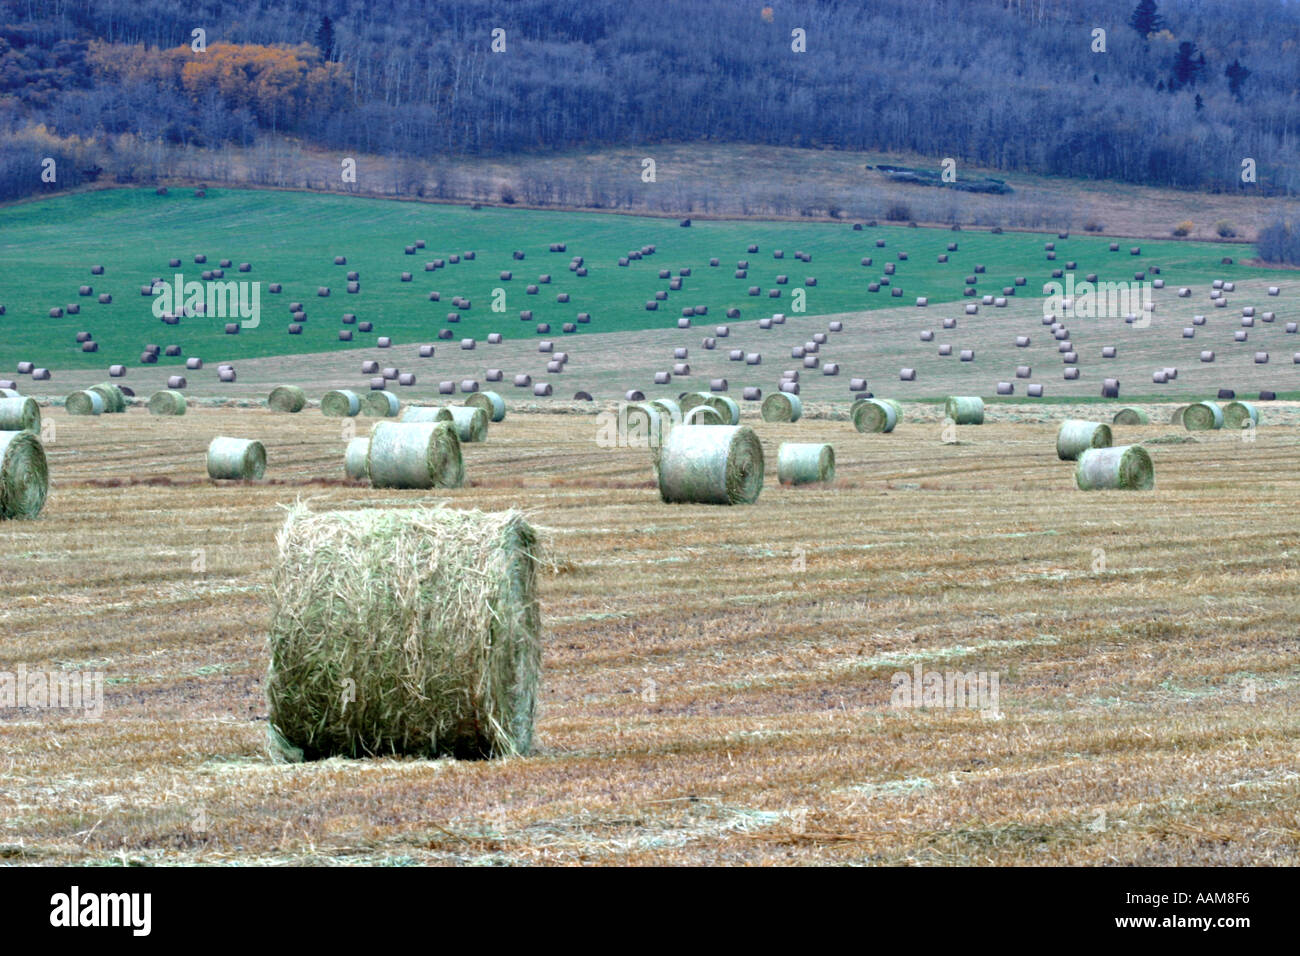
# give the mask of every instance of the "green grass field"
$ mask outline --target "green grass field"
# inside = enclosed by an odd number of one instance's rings
[[[928,295],[932,304],[957,301],[976,263],[987,266],[977,286],[994,295],[1020,275],[1029,278],[1020,295],[1037,295],[1051,270],[1076,259],[1078,279],[1093,271],[1104,281],[1131,280],[1134,271],[1158,263],[1168,284],[1208,282],[1211,277],[1261,278],[1268,270],[1219,265],[1222,256],[1243,257],[1243,246],[1143,240],[1141,256],[1129,256],[1130,239],[1112,254],[1108,238],[943,230],[886,226],[856,232],[846,224],[698,220],[687,230],[671,219],[440,205],[274,191],[214,190],[198,200],[189,189],[158,197],[151,189],[115,189],[0,208],[0,347],[0,369],[7,373],[20,359],[58,369],[99,369],[115,363],[136,365],[145,344],[181,345],[182,357],[159,359],[159,366],[179,365],[192,354],[211,362],[346,349],[369,350],[381,334],[399,344],[435,341],[440,328],[481,340],[494,330],[509,338],[536,337],[536,322],[550,322],[554,336],[581,311],[593,316],[578,334],[674,327],[685,306],[708,305],[710,323],[735,306],[748,321],[776,311],[793,312],[792,292],[802,290],[811,316],[894,306]],[[187,318],[175,327],[161,324],[139,287],[157,276],[172,280],[169,258],[181,258],[184,278],[196,280],[222,258],[253,263],[249,275],[227,268],[225,278],[261,281],[261,325],[229,337],[218,318]],[[644,303],[669,285],[658,270],[693,271],[654,313]],[[345,311],[374,323],[371,333],[355,331],[353,344],[337,341]],[[866,291],[892,261],[903,298]],[[287,335],[290,302],[302,301],[308,317],[302,335]],[[424,262],[470,250],[477,258],[425,273]],[[446,322],[454,294],[473,302],[456,326]],[[619,255],[652,244],[658,253],[619,268]],[[77,294],[83,283],[114,296],[109,306]],[[84,329],[100,344],[98,353],[82,353],[74,335]],[[572,255],[584,256],[590,275],[579,279],[567,267]],[[80,302],[81,314],[51,319],[49,309]],[[361,293],[346,295],[345,273],[360,271]],[[535,296],[524,292],[544,272],[553,277]],[[732,276],[739,259],[751,260],[747,279]],[[492,311],[494,289],[505,289],[504,311]],[[1057,262],[1046,261],[1043,241],[1056,241]],[[945,265],[936,261],[952,240],[960,244]],[[427,247],[407,256],[403,248],[421,238]],[[566,254],[547,251],[551,242],[567,243]],[[794,259],[796,249],[812,255],[810,265]],[[266,291],[271,282],[283,283],[279,296]],[[332,288],[328,299],[315,294],[322,284]],[[533,322],[519,320],[523,309],[533,310]],[[105,275],[90,275],[95,263],[105,265]],[[347,267],[333,265],[335,255],[347,256]],[[754,284],[763,290],[759,298],[745,294]],[[194,265],[196,253],[207,255],[207,265]],[[501,270],[512,270],[513,281],[500,281]],[[566,305],[555,301],[561,291],[572,297]],[[515,249],[527,253],[523,262],[511,259]],[[427,300],[432,289],[441,292],[441,302]],[[777,286],[777,274],[788,275],[789,285]],[[807,276],[817,277],[817,287],[804,288]],[[766,293],[780,287],[780,300]]]

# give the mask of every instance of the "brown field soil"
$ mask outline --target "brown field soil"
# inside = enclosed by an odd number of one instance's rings
[[[465,453],[471,487],[437,494],[375,490],[342,479],[346,424],[311,411],[292,416],[259,409],[198,408],[182,419],[152,418],[141,409],[97,419],[73,419],[52,408],[51,499],[38,521],[0,524],[0,669],[103,671],[107,683],[102,721],[59,710],[0,709],[0,853],[10,863],[954,864],[1221,865],[1300,863],[1299,670],[1297,666],[1300,436],[1270,405],[1253,441],[1226,432],[1190,434],[1165,424],[1116,429],[1116,443],[1150,439],[1158,482],[1153,492],[1078,492],[1054,449],[1055,425],[1003,405],[945,445],[938,422],[904,421],[893,435],[863,435],[830,418],[770,426],[749,415],[764,443],[769,476],[758,504],[744,508],[660,504],[645,449],[598,447],[595,416],[513,413]],[[301,497],[318,509],[405,507],[446,500],[452,507],[524,508],[545,532],[550,558],[539,583],[544,622],[543,681],[536,753],[497,761],[378,759],[282,764],[268,756],[263,688],[269,579],[283,506]],[[891,677],[918,665],[928,671],[996,672],[1000,681],[999,719],[968,708],[891,708]],[[214,434],[261,438],[270,458],[264,482],[216,485],[204,476],[204,447]],[[839,463],[836,484],[789,489],[776,484],[776,447],[784,440],[833,442]]]

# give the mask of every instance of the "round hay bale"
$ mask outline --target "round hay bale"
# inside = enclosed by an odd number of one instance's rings
[[[1204,401],[1190,404],[1182,411],[1181,420],[1185,428],[1190,431],[1209,430],[1217,430],[1222,428],[1224,423],[1224,416],[1222,408],[1213,402]]]
[[[98,394],[103,401],[103,412],[110,414],[125,413],[127,406],[126,395],[122,388],[111,382],[107,382],[92,386],[87,390]]]
[[[272,390],[268,398],[268,406],[272,411],[287,413],[297,413],[307,406],[307,395],[302,388],[292,385],[282,385]]]
[[[465,407],[482,409],[487,415],[491,423],[497,423],[505,419],[506,413],[506,405],[504,399],[500,394],[493,391],[481,391],[471,394],[465,401]]]
[[[0,399],[0,432],[8,432],[27,431],[39,434],[41,429],[41,416],[40,407],[34,399],[20,396],[15,393]]]
[[[1232,401],[1222,408],[1224,427],[1232,429],[1240,429],[1248,420],[1253,427],[1259,424],[1259,417],[1257,409],[1249,403],[1240,401]]]
[[[278,538],[280,555],[272,581],[271,666],[266,680],[272,738],[295,760],[392,754],[478,758],[527,753],[531,750],[541,658],[540,615],[535,595],[537,535],[518,511],[490,514],[452,509],[364,510],[313,515],[300,506],[291,512]],[[338,689],[340,675],[355,675],[355,703],[344,700]]]
[[[667,503],[752,504],[758,499],[763,484],[764,464],[761,444],[752,429],[744,426],[700,426],[684,425],[671,431],[662,450],[659,469],[659,487],[662,500]]]
[[[861,433],[888,433],[893,431],[901,417],[897,403],[873,398],[855,402],[851,413],[855,429]]]
[[[1112,442],[1112,433],[1110,427],[1103,423],[1071,419],[1066,419],[1059,428],[1057,440],[1057,457],[1062,460],[1076,460],[1083,451],[1095,448],[1109,447]]]
[[[535,397],[548,397],[552,395],[552,386],[548,383],[537,383],[533,385],[533,393]]]
[[[482,407],[462,406],[449,406],[439,409],[434,416],[434,421],[449,421],[453,423],[461,443],[486,441],[490,416]]]
[[[345,451],[345,474],[349,479],[361,481],[368,480],[369,476],[369,468],[368,461],[370,442],[369,437],[359,436],[350,440]]]
[[[905,367],[900,369],[900,381],[916,381],[916,369]]]
[[[717,412],[723,424],[734,426],[739,425],[740,411],[739,404],[729,397],[708,392],[691,392],[684,395],[681,401],[681,411],[686,414],[699,405],[708,405]]]
[[[1141,409],[1133,407],[1126,407],[1121,409],[1113,416],[1112,423],[1119,425],[1145,425],[1150,423],[1150,417],[1147,412]]]
[[[396,395],[386,390],[371,390],[361,399],[361,414],[371,417],[393,417],[399,414],[400,406],[400,401]]]
[[[237,375],[235,368],[226,367],[218,369],[218,377],[220,382],[228,383],[232,383],[236,381]]]
[[[718,426],[723,424],[722,413],[708,405],[697,405],[684,415],[683,424]]]
[[[1154,487],[1154,468],[1149,453],[1141,445],[1127,445],[1084,450],[1078,458],[1075,473],[1076,486],[1081,490],[1121,489],[1128,490],[1148,490]]]
[[[97,416],[103,413],[105,409],[105,401],[99,393],[89,390],[84,390],[71,393],[65,400],[65,407],[67,414],[78,416]]]
[[[831,445],[822,443],[781,443],[778,452],[778,477],[781,484],[786,485],[832,482],[835,477],[835,455]]]
[[[764,422],[796,422],[802,417],[802,404],[800,396],[783,392],[771,393],[763,402],[759,412]]]
[[[210,478],[230,480],[258,480],[264,476],[266,461],[265,448],[260,441],[226,437],[215,437],[210,444],[207,453],[207,468]]]
[[[360,413],[361,405],[361,397],[351,390],[332,390],[325,393],[321,400],[321,410],[323,415],[327,417],[354,417]]]
[[[463,486],[465,474],[459,439],[455,424],[446,420],[431,420],[426,413],[438,414],[446,409],[409,409],[400,423],[380,422],[372,426],[367,455],[366,469],[373,487],[402,489],[457,488]],[[412,412],[418,412],[420,417],[413,420]]]
[[[184,376],[174,375],[167,378],[167,388],[173,390],[179,390],[183,389],[187,386],[187,382]]]
[[[981,398],[970,396],[951,396],[946,399],[945,406],[945,416],[956,424],[961,425],[979,425],[984,423],[984,404]]]
[[[186,414],[187,404],[185,396],[179,391],[169,389],[156,392],[149,398],[148,407],[150,414],[162,416],[180,416]]]
[[[42,442],[36,432],[21,430],[0,430],[0,520],[19,519],[32,519],[38,516],[43,508],[48,491],[48,465]]]

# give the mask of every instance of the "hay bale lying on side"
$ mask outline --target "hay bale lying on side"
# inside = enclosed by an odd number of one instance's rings
[[[48,491],[48,467],[43,445],[38,435],[26,430],[0,431],[0,519],[30,519],[38,516],[44,505]]]
[[[396,395],[386,390],[371,390],[362,399],[362,414],[372,417],[394,417],[398,415],[400,408],[400,401]]]
[[[187,409],[187,402],[185,397],[181,392],[173,390],[161,390],[151,396],[148,403],[149,412],[154,415],[165,416],[181,416],[185,414]]]
[[[292,385],[281,385],[272,390],[268,397],[268,405],[272,411],[287,413],[297,413],[307,406],[307,394],[302,388]]]
[[[423,421],[411,423],[380,422],[372,427],[366,469],[375,488],[424,489],[437,487],[456,488],[463,486],[465,474],[459,439],[454,425],[448,422]]]
[[[1062,460],[1075,460],[1085,451],[1089,449],[1108,447],[1112,444],[1112,435],[1110,427],[1103,423],[1081,420],[1069,419],[1063,422],[1058,432],[1057,443],[1058,458]]]
[[[684,415],[683,424],[702,426],[724,425],[724,421],[722,416],[714,407],[707,405],[697,405]]]
[[[272,579],[272,616],[267,694],[272,738],[286,755],[299,759],[397,754],[420,756],[488,757],[530,752],[541,660],[540,609],[535,598],[537,534],[518,511],[488,513],[450,509],[367,510],[313,514],[300,505],[291,511],[277,539],[279,556]]]
[[[1241,429],[1248,420],[1252,426],[1258,425],[1259,419],[1258,410],[1250,403],[1239,401],[1232,401],[1225,405],[1222,410],[1224,427],[1232,429]]]
[[[39,406],[35,400],[29,397],[22,397],[16,395],[0,399],[0,431],[27,431],[38,434],[41,429],[41,415]]]
[[[958,425],[979,425],[984,423],[984,404],[981,398],[968,396],[950,396],[945,403],[945,416]]]
[[[1188,430],[1213,430],[1222,429],[1224,422],[1223,410],[1216,403],[1205,401],[1188,405],[1183,411],[1181,417],[1184,427]]]
[[[362,436],[350,440],[345,451],[345,473],[348,478],[354,480],[367,480],[369,476],[368,460],[370,445],[370,438]]]
[[[658,411],[664,417],[667,428],[683,422],[683,416],[681,406],[678,401],[666,398],[653,399],[647,404]]]
[[[483,409],[488,416],[491,423],[497,423],[505,419],[506,411],[506,406],[503,398],[500,394],[493,391],[480,391],[470,395],[465,401],[465,406]]]
[[[781,443],[778,453],[778,476],[781,484],[792,485],[833,481],[835,476],[835,456],[831,445],[822,443]]]
[[[98,416],[104,412],[105,404],[99,393],[89,390],[84,390],[70,393],[65,400],[65,409],[69,415],[78,416]]]
[[[100,395],[104,403],[104,413],[116,414],[125,412],[127,405],[126,394],[119,385],[109,382],[92,386],[89,390]]]
[[[726,396],[708,392],[691,392],[683,395],[681,399],[681,408],[684,416],[689,414],[696,406],[707,405],[717,412],[723,424],[730,425],[739,425],[740,409],[738,403]]]
[[[1147,412],[1141,409],[1133,407],[1124,407],[1113,416],[1112,423],[1120,425],[1144,425],[1150,423],[1150,418]]]
[[[435,421],[451,421],[461,442],[481,442],[487,440],[489,416],[482,408],[466,406],[448,406],[438,410],[435,416]]]
[[[802,403],[799,396],[782,392],[777,392],[769,395],[763,402],[760,410],[763,421],[768,422],[796,422],[802,417]]]
[[[744,426],[719,426],[707,427],[684,425],[673,429],[664,443],[659,470],[659,487],[662,500],[671,503],[749,504],[756,501],[761,491],[764,474],[764,462],[761,444],[752,429]]]
[[[1154,468],[1149,453],[1141,445],[1127,445],[1085,450],[1078,458],[1075,473],[1076,486],[1081,490],[1120,489],[1131,490],[1150,490],[1154,485]]]
[[[260,441],[226,437],[215,437],[209,445],[207,455],[207,468],[209,476],[214,479],[239,480],[257,480],[264,476],[266,461],[266,453],[264,447]]]
[[[360,397],[355,393],[349,390],[332,390],[325,393],[321,401],[321,410],[323,415],[329,417],[354,417],[360,413],[361,405]]]
[[[896,404],[887,400],[867,399],[854,403],[851,413],[855,429],[861,433],[888,433],[893,431],[900,417]]]

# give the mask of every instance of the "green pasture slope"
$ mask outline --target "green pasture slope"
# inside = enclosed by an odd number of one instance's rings
[[[1052,268],[1077,259],[1077,279],[1096,271],[1102,280],[1130,280],[1135,270],[1157,263],[1170,285],[1265,274],[1262,270],[1220,265],[1222,256],[1241,257],[1243,246],[1143,240],[1141,257],[1129,256],[1130,240],[1112,254],[1105,238],[1045,234],[965,232],[888,225],[854,232],[850,224],[699,220],[683,229],[676,219],[454,206],[278,191],[212,190],[201,200],[186,188],[159,197],[152,189],[121,189],[59,197],[0,209],[0,305],[0,376],[25,359],[53,369],[135,365],[145,344],[181,345],[181,358],[160,358],[159,365],[180,365],[188,355],[210,362],[371,346],[380,334],[400,344],[436,342],[439,329],[452,327],[456,340],[500,331],[505,337],[536,336],[535,324],[549,321],[553,337],[581,311],[593,317],[577,334],[674,326],[684,306],[707,305],[710,313],[696,325],[724,322],[726,308],[737,307],[744,321],[792,309],[791,293],[803,289],[809,315],[906,305],[922,294],[935,304],[960,300],[965,278],[981,263],[980,291],[996,294],[1019,274],[1029,279],[1019,294],[1038,295]],[[184,318],[178,327],[161,324],[139,287],[154,277],[173,278],[170,257],[180,257],[187,281],[226,257],[234,262],[224,278],[261,281],[261,325],[230,337],[218,318]],[[659,269],[693,271],[654,313],[643,308],[656,291],[669,289]],[[374,323],[372,333],[355,332],[354,344],[337,341],[345,311]],[[866,291],[892,261],[903,298]],[[302,335],[287,335],[290,301],[303,302],[308,318]],[[424,262],[470,250],[477,258],[425,273]],[[472,300],[458,325],[447,324],[453,294]],[[619,268],[621,254],[653,244],[657,253]],[[89,331],[100,345],[98,353],[83,353],[74,338],[78,331]],[[77,294],[83,283],[114,296],[109,306]],[[580,279],[567,269],[572,255],[584,256],[590,275]],[[81,314],[49,319],[50,308],[80,302]],[[360,271],[361,293],[346,295],[345,272]],[[535,296],[524,292],[543,272],[553,277]],[[505,289],[505,312],[492,312],[493,289]],[[733,278],[740,259],[750,260],[748,279]],[[936,261],[952,240],[960,244],[945,265]],[[1057,261],[1045,260],[1044,241],[1057,242]],[[407,256],[403,248],[421,238],[427,246]],[[547,251],[551,242],[567,243],[566,254]],[[794,259],[796,249],[813,255],[810,265]],[[251,274],[236,272],[240,261],[252,262]],[[268,294],[270,282],[283,283],[281,295]],[[746,295],[750,285],[761,286],[761,298]],[[519,320],[523,309],[533,309],[534,321]],[[207,254],[207,265],[194,265],[195,253]],[[315,294],[322,284],[332,289],[328,299]],[[95,263],[105,265],[105,275],[90,275]],[[347,256],[347,267],[333,265],[335,255]],[[559,292],[570,293],[570,303],[556,303]],[[500,281],[501,270],[513,271],[513,281]],[[441,302],[428,301],[430,290],[441,292]],[[777,274],[788,275],[788,285],[776,285]]]

